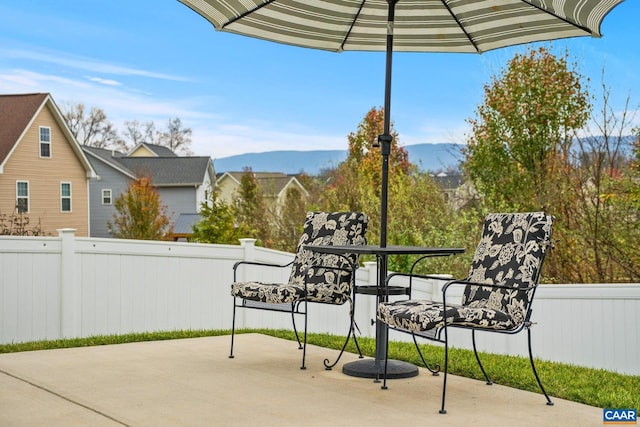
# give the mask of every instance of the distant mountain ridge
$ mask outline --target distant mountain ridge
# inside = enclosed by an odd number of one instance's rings
[[[214,166],[216,173],[224,172],[241,171],[248,167],[257,172],[282,172],[288,174],[306,173],[310,175],[318,175],[322,169],[334,167],[345,160],[347,156],[347,150],[316,150],[308,151],[282,150],[257,153],[249,153],[214,159]],[[434,172],[457,166],[461,159],[460,144],[441,143],[431,144],[426,143],[406,146],[405,147],[409,155],[409,161],[417,165],[421,170]]]

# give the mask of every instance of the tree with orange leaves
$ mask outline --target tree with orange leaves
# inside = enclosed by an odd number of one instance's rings
[[[114,237],[119,238],[147,240],[169,240],[173,229],[170,219],[166,215],[166,206],[161,204],[160,197],[149,177],[143,177],[131,182],[126,193],[119,196],[114,203],[116,211],[113,223],[109,221],[108,226]]]
[[[469,178],[493,208],[540,209],[548,205],[553,196],[548,192],[558,190],[548,183],[567,173],[558,166],[566,163],[575,133],[587,124],[591,112],[590,95],[582,83],[582,76],[569,65],[567,52],[562,56],[556,56],[544,46],[514,56],[501,74],[493,77],[490,84],[485,85],[484,103],[478,107],[475,119],[468,120],[473,128],[464,153],[466,157],[463,167]]]
[[[391,128],[392,139],[389,163],[388,225],[388,244],[423,245],[451,245],[459,242],[458,236],[446,238],[444,230],[451,229],[453,215],[440,190],[428,174],[419,174],[415,166],[410,163],[408,154],[405,148],[399,145],[398,134]],[[382,160],[380,148],[376,146],[378,137],[383,131],[383,109],[372,108],[367,113],[356,131],[348,135],[349,146],[347,159],[336,168],[328,173],[328,183],[322,203],[325,209],[363,211],[370,217],[367,239],[372,244],[379,243],[380,221],[381,168]],[[405,270],[414,261],[413,257],[399,256],[389,258],[389,268],[396,271]],[[429,268],[439,268],[441,264],[429,262]],[[441,269],[446,272],[453,267],[450,263]]]
[[[329,182],[324,198],[325,204],[335,210],[361,210],[370,212],[378,211],[379,207],[373,208],[379,201],[381,186],[381,167],[382,157],[377,142],[378,137],[383,131],[383,109],[378,109],[374,107],[367,112],[356,132],[351,132],[348,136],[348,158],[329,173]],[[405,148],[399,146],[397,133],[392,127],[391,136],[392,134],[391,151],[389,161],[389,175],[390,181],[409,174],[412,168]]]

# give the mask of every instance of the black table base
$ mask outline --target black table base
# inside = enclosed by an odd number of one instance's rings
[[[375,295],[378,303],[387,301],[388,295],[396,295],[407,294],[407,289],[399,286],[386,286],[386,280],[389,255],[418,255],[422,256],[413,265],[425,258],[437,256],[448,256],[464,252],[464,248],[447,248],[404,246],[349,245],[344,246],[334,245],[306,245],[305,248],[315,252],[341,255],[350,254],[362,255],[367,254],[375,255],[377,259],[378,275],[376,286],[367,285],[363,286],[356,286],[355,292],[363,294]],[[375,359],[367,359],[354,361],[343,365],[343,374],[363,378],[383,379],[384,373],[384,362],[387,356],[386,348],[388,333],[387,327],[381,320],[376,320],[376,352]],[[418,375],[418,368],[414,365],[403,361],[389,360],[387,368],[387,379],[411,378]]]
[[[380,365],[380,372],[378,372],[375,359],[365,359],[363,360],[358,360],[344,364],[342,370],[344,374],[355,377],[364,378],[378,379],[382,380],[384,376],[384,360]],[[414,377],[419,374],[418,368],[413,364],[402,361],[394,360],[388,360],[387,373],[387,379],[398,379]]]

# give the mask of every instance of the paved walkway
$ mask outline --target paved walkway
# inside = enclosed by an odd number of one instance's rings
[[[0,354],[0,426],[154,426],[412,426],[432,423],[441,426],[586,426],[602,424],[602,409],[555,398],[555,406],[546,406],[542,395],[497,385],[486,386],[484,382],[450,376],[447,395],[447,415],[438,414],[443,379],[423,371],[415,378],[389,381],[389,390],[383,390],[371,380],[344,376],[339,369],[324,371],[322,363],[323,358],[337,355],[336,351],[313,346],[308,347],[308,370],[299,370],[301,353],[294,342],[257,334],[243,334],[236,337],[236,359],[228,359],[229,336],[225,336],[5,354]],[[345,354],[345,361],[356,360],[356,355]]]

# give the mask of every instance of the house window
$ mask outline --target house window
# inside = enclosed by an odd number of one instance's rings
[[[71,183],[63,182],[60,187],[61,203],[61,212],[71,212]]]
[[[16,181],[16,205],[18,213],[29,213],[29,183],[26,181]]]
[[[48,127],[39,127],[40,153],[40,158],[51,158],[51,129]]]
[[[105,205],[111,205],[112,203],[112,193],[111,189],[103,189],[102,192],[102,204]]]

